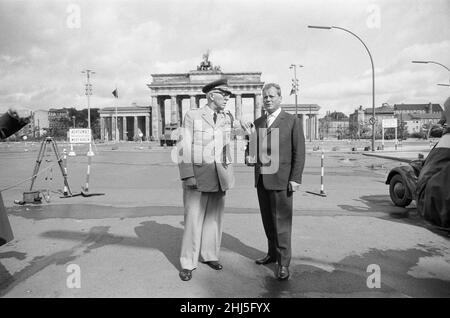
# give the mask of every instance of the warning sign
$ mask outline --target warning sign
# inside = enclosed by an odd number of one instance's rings
[[[395,118],[392,118],[388,119],[384,119],[382,120],[382,124],[383,128],[397,128],[397,119]]]
[[[69,137],[70,143],[91,143],[91,133],[90,129],[70,129],[69,132]]]

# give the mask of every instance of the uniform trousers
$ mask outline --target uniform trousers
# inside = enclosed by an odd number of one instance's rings
[[[182,269],[194,270],[198,265],[199,254],[203,261],[218,261],[222,234],[222,220],[224,209],[225,195],[225,191],[209,192],[201,192],[186,186],[183,184],[184,222],[184,231],[181,250],[180,261]]]

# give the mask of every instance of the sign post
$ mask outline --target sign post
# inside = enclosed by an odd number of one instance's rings
[[[71,144],[78,143],[85,143],[90,144],[91,142],[91,130],[89,129],[70,129],[69,132],[69,139]]]
[[[387,119],[382,119],[382,146],[384,150],[384,129],[391,128],[395,128],[395,150],[397,150],[398,141],[397,138],[397,118],[391,118]]]

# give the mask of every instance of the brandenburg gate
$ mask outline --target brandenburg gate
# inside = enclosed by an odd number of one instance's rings
[[[228,78],[230,89],[234,94],[229,98],[234,98],[235,102],[233,114],[237,120],[242,118],[242,98],[253,98],[253,112],[254,118],[260,117],[262,113],[262,88],[264,84],[261,80],[261,72],[253,72],[223,73],[218,66],[213,67],[206,54],[204,59],[197,70],[193,70],[188,73],[170,74],[152,74],[153,81],[147,85],[150,88],[152,113],[152,134],[156,139],[163,133],[165,124],[167,121],[173,124],[181,125],[182,119],[182,101],[188,98],[190,109],[199,108],[200,103],[200,99],[206,99],[206,95],[202,92],[202,88],[205,84],[224,77]],[[170,120],[166,121],[165,114],[165,101],[170,99]]]

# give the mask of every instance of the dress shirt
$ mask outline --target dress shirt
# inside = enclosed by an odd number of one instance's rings
[[[281,112],[281,107],[279,108],[271,114],[268,114],[266,119],[267,127],[270,127],[276,119]]]

